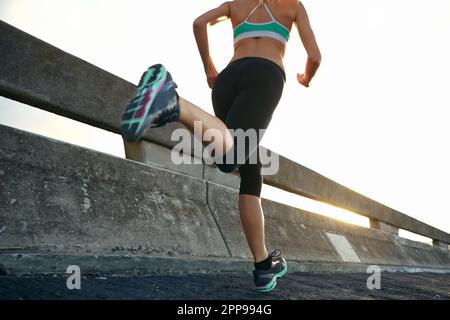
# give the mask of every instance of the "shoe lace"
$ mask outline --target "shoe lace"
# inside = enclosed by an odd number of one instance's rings
[[[167,81],[164,85],[162,89],[163,92],[178,88],[177,84],[175,82],[171,81]]]
[[[277,258],[281,257],[281,253],[282,254],[280,249],[277,249],[269,253],[269,258],[270,256],[273,260],[273,258]]]

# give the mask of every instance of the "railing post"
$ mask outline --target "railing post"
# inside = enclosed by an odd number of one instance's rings
[[[376,219],[370,218],[370,226],[371,228],[386,232],[394,234],[398,236],[399,234],[399,228],[395,226],[391,225]]]
[[[445,249],[449,249],[449,244],[441,241],[439,240],[433,239],[433,246],[437,246]]]

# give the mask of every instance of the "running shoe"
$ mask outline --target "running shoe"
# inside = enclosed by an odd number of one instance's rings
[[[275,287],[277,283],[277,278],[284,276],[288,269],[287,264],[285,260],[281,255],[281,250],[277,249],[272,252],[268,254],[271,259],[271,267],[266,270],[254,270],[253,272],[254,282],[256,286],[256,290],[260,292],[268,292],[272,291]]]
[[[162,64],[156,64],[148,68],[148,69],[142,76],[138,85],[136,96],[130,102],[127,106],[123,114],[121,122],[122,131],[122,135],[127,141],[132,142],[139,140],[143,135],[146,129],[162,126],[169,122],[178,121],[180,112],[179,105],[179,97],[176,91],[177,86],[173,80],[171,75]]]

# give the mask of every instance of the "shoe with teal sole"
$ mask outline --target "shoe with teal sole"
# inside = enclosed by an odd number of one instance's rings
[[[156,64],[148,68],[148,69],[142,76],[137,89],[136,95],[127,106],[122,116],[121,125],[122,131],[122,135],[127,141],[132,142],[139,140],[143,135],[146,129],[150,128],[159,127],[169,122],[178,121],[180,112],[179,105],[179,97],[176,91],[177,86],[173,81],[171,75],[162,64]]]
[[[275,288],[277,283],[277,279],[283,277],[286,273],[288,269],[287,264],[285,260],[281,255],[281,251],[278,249],[270,253],[269,256],[271,259],[271,267],[266,270],[254,270],[253,273],[254,281],[257,291],[262,292],[270,292]]]

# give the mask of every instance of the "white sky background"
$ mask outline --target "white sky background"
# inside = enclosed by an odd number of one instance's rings
[[[450,181],[449,121],[450,109],[450,0],[433,0],[425,2],[416,0],[304,0],[323,56],[322,65],[309,89],[298,86],[295,74],[303,71],[306,57],[297,32],[293,28],[285,59],[287,81],[284,92],[262,144],[267,147],[350,188],[391,207],[450,233],[449,185]],[[151,64],[163,63],[173,75],[182,96],[213,114],[210,93],[192,31],[192,22],[200,14],[222,3],[222,1],[150,0],[0,0],[0,19],[133,83],[137,83],[143,71]],[[64,135],[79,143],[108,145],[112,153],[121,154],[121,142],[73,129],[59,121],[0,98],[0,123],[59,136]],[[218,70],[222,70],[232,57],[232,31],[230,22],[223,22],[209,29],[212,56]]]

